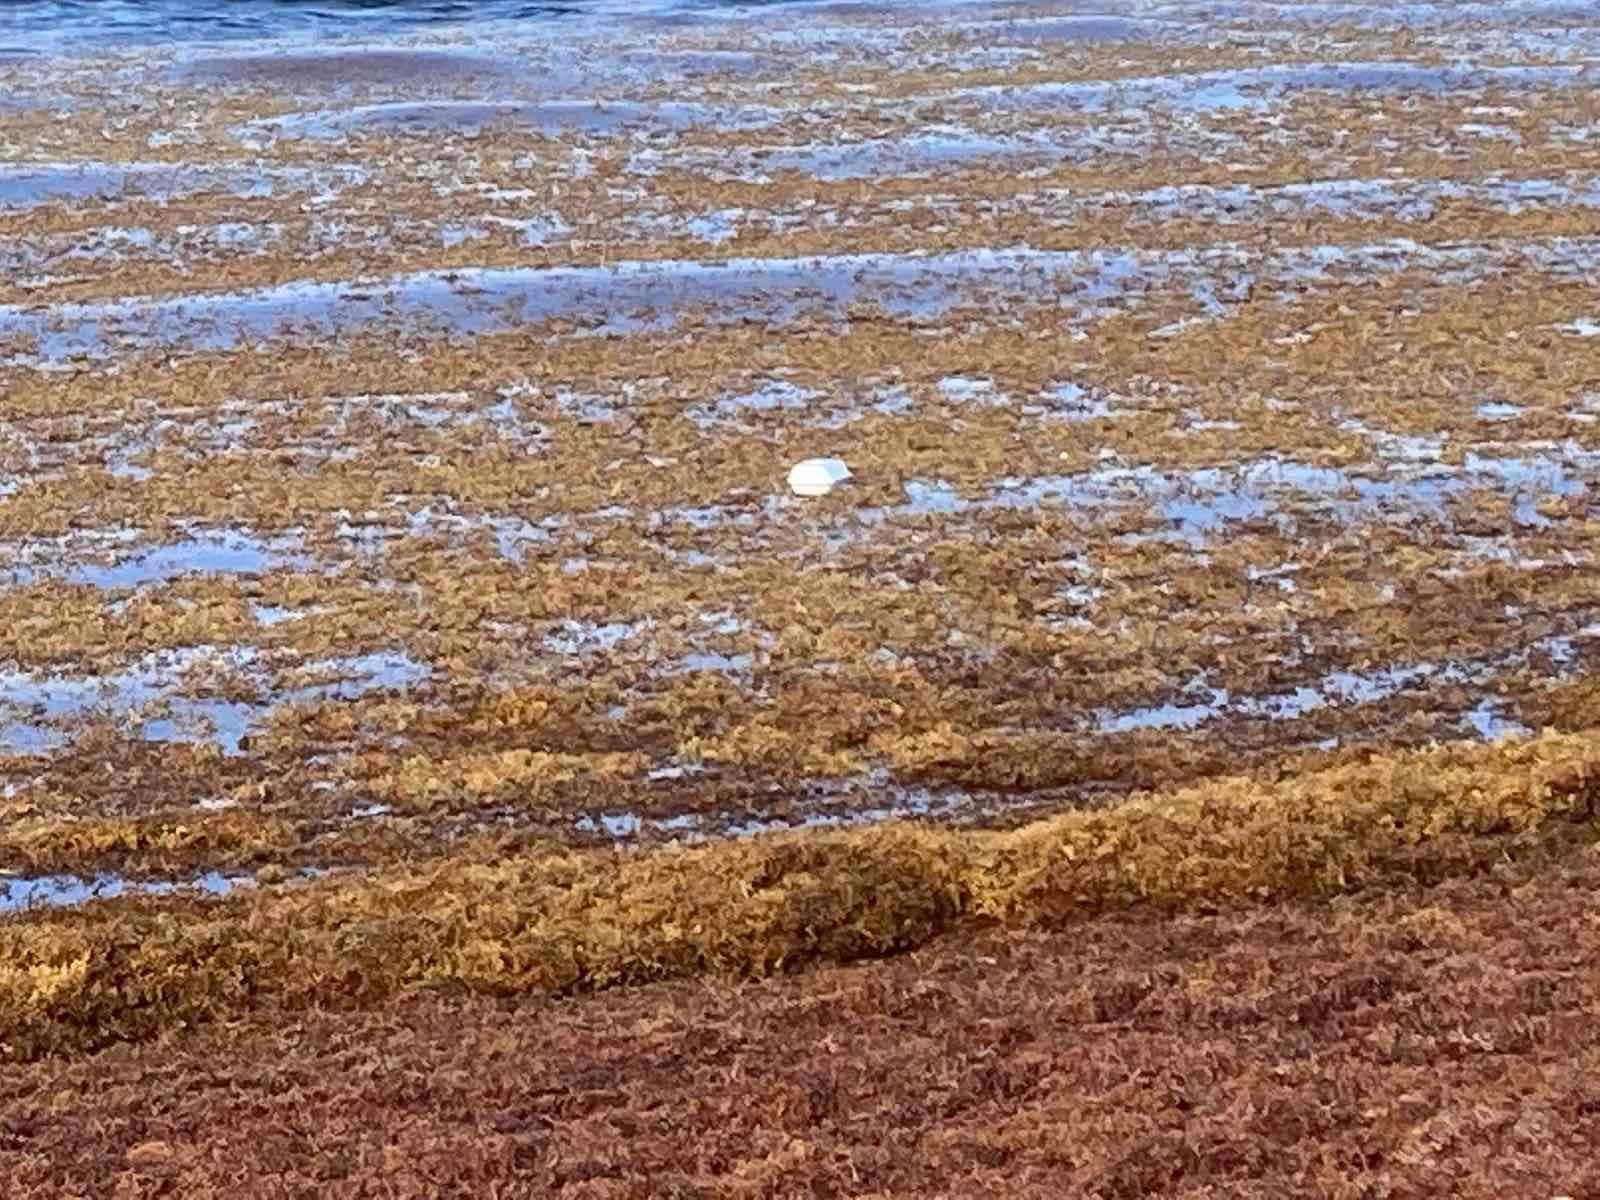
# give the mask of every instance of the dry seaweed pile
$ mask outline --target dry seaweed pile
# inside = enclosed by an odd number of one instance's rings
[[[1600,591],[1593,560],[1600,464],[1600,95],[1593,86],[1600,19],[1544,25],[1455,6],[1250,9],[1171,4],[1162,19],[1064,17],[1038,8],[790,11],[696,22],[387,46],[0,60],[0,847],[0,906],[193,883],[226,899],[151,894],[0,919],[0,1042],[20,1056],[83,1048],[256,1008],[367,1004],[422,983],[557,993],[712,969],[748,972],[889,953],[972,919],[1036,921],[1143,900],[1326,894],[1389,879],[1433,879],[1588,834]],[[820,501],[785,494],[788,465],[816,453],[847,459],[854,485]],[[724,837],[819,825],[871,828],[727,842]]]

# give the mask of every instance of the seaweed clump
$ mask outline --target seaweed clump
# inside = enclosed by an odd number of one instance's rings
[[[1257,900],[1326,896],[1375,885],[1425,884],[1593,833],[1600,750],[1593,734],[1546,734],[1531,741],[1398,752],[1277,781],[1232,777],[1170,792],[1143,794],[1103,811],[1065,813],[1007,833],[897,824],[839,832],[807,832],[630,853],[537,849],[496,862],[449,861],[428,869],[393,867],[356,880],[337,880],[221,901],[121,900],[0,923],[0,1042],[9,1058],[82,1051],[259,1009],[375,1007],[408,988],[450,986],[491,994],[573,993],[677,977],[764,975],[818,962],[845,962],[901,952],[975,920],[1049,926],[1128,906],[1203,907]]]

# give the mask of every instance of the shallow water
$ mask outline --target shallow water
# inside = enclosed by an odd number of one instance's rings
[[[1449,683],[1489,684],[1498,673],[1547,656],[1564,672],[1574,656],[1573,642],[1594,636],[1597,626],[1589,625],[1572,634],[1540,638],[1520,650],[1484,659],[1392,665],[1365,671],[1335,669],[1316,682],[1279,693],[1264,695],[1233,695],[1226,689],[1211,686],[1203,675],[1190,682],[1179,701],[1118,711],[1103,711],[1095,716],[1094,728],[1103,734],[1166,729],[1190,730],[1229,716],[1258,720],[1291,721],[1331,707],[1351,707],[1379,703],[1410,689]],[[1534,730],[1501,714],[1501,702],[1490,695],[1460,718],[1460,735],[1490,740],[1530,736]]]
[[[211,871],[183,881],[135,880],[116,874],[105,873],[90,877],[62,874],[25,877],[0,876],[0,915],[36,908],[76,907],[94,900],[133,895],[161,896],[188,893],[202,896],[223,897],[242,889],[252,889],[258,885],[252,877]]]
[[[382,0],[229,0],[222,4],[196,3],[192,0],[9,0],[0,14],[0,37],[28,48],[62,49],[83,46],[167,44],[171,42],[325,36],[352,33],[394,33],[473,20],[554,20],[581,12],[584,4],[545,0]]]
[[[1581,177],[1544,177],[1467,182],[1396,178],[1347,178],[1268,187],[1247,185],[1173,185],[1136,192],[1039,189],[976,205],[934,195],[914,203],[887,199],[871,203],[709,209],[699,213],[653,213],[644,208],[618,220],[612,228],[619,241],[691,236],[715,247],[737,236],[783,236],[806,228],[880,230],[904,213],[935,213],[952,225],[977,218],[997,222],[1012,215],[1043,224],[1117,216],[1138,227],[1188,219],[1232,228],[1272,221],[1311,220],[1325,216],[1347,221],[1384,221],[1426,226],[1448,204],[1466,205],[1509,215],[1600,208],[1600,183]],[[10,238],[0,248],[0,269],[44,296],[66,267],[81,271],[80,282],[100,265],[143,260],[191,270],[197,262],[285,252],[283,225],[233,222],[160,231],[111,223],[83,232]],[[742,170],[795,169],[829,179],[931,176],[953,164],[1057,158],[1076,151],[1044,137],[1006,141],[954,134],[728,152],[722,163]],[[329,217],[296,234],[294,250],[309,257],[326,251],[392,253],[403,241],[461,245],[511,231],[527,246],[556,246],[574,239],[577,230],[559,215],[509,216],[491,213],[429,229],[401,219],[361,223]],[[125,192],[120,176],[130,168],[106,166],[98,180],[76,171],[53,183],[44,175],[13,179],[15,208],[47,203],[80,184],[96,198],[111,202],[147,193],[153,180]],[[322,206],[362,179],[360,169],[353,164],[333,171],[269,174],[277,194],[305,193]],[[630,170],[698,169],[701,153],[664,150],[632,155]],[[201,188],[205,179],[175,174],[160,182],[174,196]],[[510,204],[537,198],[531,191],[488,197]],[[1575,334],[1587,327],[1580,321],[1566,330]]]
[[[0,163],[0,209],[25,209],[56,202],[109,201],[132,199],[170,200],[204,191],[220,191],[242,198],[270,197],[290,191],[327,194],[331,187],[357,182],[365,174],[356,166],[340,172],[241,164],[235,167],[198,166],[184,163],[146,162],[78,162],[70,163]]]
[[[1196,113],[1265,108],[1272,101],[1303,92],[1322,91],[1370,94],[1414,94],[1437,95],[1485,92],[1593,88],[1600,79],[1600,68],[1580,66],[1420,66],[1406,63],[1354,62],[1262,67],[1087,83],[1049,83],[1023,86],[991,85],[952,93],[954,97],[980,101],[989,112],[1067,110],[1081,112],[1098,112],[1130,108],[1168,107]]]
[[[799,172],[824,180],[868,179],[887,176],[908,177],[998,161],[1014,164],[1018,170],[1052,166],[1065,161],[1083,161],[1100,154],[1115,154],[1119,148],[1114,134],[1072,131],[1071,135],[998,137],[956,129],[899,137],[764,148],[719,156],[729,169],[714,176],[766,178],[777,172]],[[680,165],[696,166],[695,158],[645,151],[633,159],[634,170],[642,172]]]
[[[1406,270],[1429,271],[1437,281],[1464,285],[1494,276],[1506,263],[1547,272],[1552,279],[1586,279],[1600,266],[1600,237],[1560,238],[1437,248],[1404,239],[1372,244],[1290,247],[1263,254],[1233,243],[1172,251],[1112,249],[1089,251],[977,250],[935,254],[872,254],[712,261],[626,262],[609,266],[428,271],[366,281],[300,282],[255,290],[81,303],[0,306],[0,339],[35,346],[9,359],[16,365],[108,356],[133,348],[233,349],[242,344],[348,335],[378,328],[419,336],[494,333],[560,319],[599,335],[667,329],[689,310],[711,323],[758,320],[776,326],[807,319],[842,319],[854,305],[871,303],[897,317],[933,322],[965,306],[1002,301],[1054,307],[1082,322],[1139,307],[1164,287],[1190,294],[1211,318],[1225,316],[1231,296],[1244,300],[1255,288],[1374,278]]]
[[[1342,520],[1377,519],[1406,524],[1419,517],[1431,517],[1448,526],[1445,501],[1481,488],[1499,491],[1516,501],[1516,519],[1531,527],[1546,522],[1532,507],[1542,495],[1584,495],[1600,470],[1600,456],[1573,446],[1551,456],[1496,457],[1470,453],[1460,468],[1438,465],[1357,471],[1269,458],[1225,468],[1205,468],[1169,473],[1146,467],[1113,466],[1094,471],[1053,477],[1005,478],[992,482],[987,497],[968,498],[943,481],[911,480],[904,485],[905,502],[892,508],[864,507],[850,516],[868,527],[889,519],[952,515],[991,509],[1029,509],[1051,504],[1091,518],[1151,504],[1179,535],[1198,544],[1230,523],[1270,517],[1292,533],[1296,505],[1310,503],[1318,516],[1338,515]]]
[[[1270,0],[1226,0],[1206,3],[1202,8],[1211,21],[1230,25],[1317,28],[1343,27],[1372,29],[1401,28],[1409,30],[1471,28],[1477,26],[1523,26],[1584,24],[1596,20],[1595,8],[1584,0],[1507,0],[1503,3],[1277,3]],[[1155,14],[1187,15],[1195,11],[1194,4],[1156,4],[1150,11]]]
[[[799,828],[842,828],[901,820],[970,821],[994,817],[1009,808],[1026,806],[1032,799],[977,794],[955,788],[936,789],[895,784],[888,772],[879,770],[856,780],[821,779],[813,781],[807,790],[817,793],[813,803],[792,817],[764,817],[711,813],[652,818],[630,811],[603,812],[579,817],[573,826],[582,834],[603,834],[621,842],[647,836],[667,838],[690,844],[729,837],[744,838]],[[707,769],[700,764],[684,762],[652,774],[655,779],[677,779],[702,773]],[[856,802],[868,797],[872,800],[864,806]]]
[[[516,61],[476,51],[380,47],[272,53],[195,55],[178,64],[171,74],[178,82],[294,86],[341,86],[381,84],[402,84],[409,87],[513,78],[520,74]]]
[[[276,139],[338,139],[354,134],[401,133],[478,132],[495,123],[552,136],[564,133],[615,134],[637,127],[678,132],[696,125],[746,129],[776,122],[777,114],[764,114],[758,109],[721,109],[711,106],[665,102],[644,104],[620,100],[554,100],[539,102],[472,100],[399,102],[306,112],[254,121],[238,130],[242,143],[256,148]]]
[[[354,699],[381,689],[407,689],[430,677],[431,668],[402,653],[379,652],[330,658],[303,664],[284,687],[273,689],[267,658],[253,646],[201,646],[149,654],[119,670],[101,674],[71,675],[9,669],[0,671],[0,754],[44,755],[65,745],[75,724],[96,717],[108,718],[143,740],[161,742],[210,742],[229,755],[240,754],[244,738],[278,705]],[[242,677],[257,686],[260,698],[248,701],[193,697],[186,692],[185,677],[190,671],[216,668]],[[154,705],[156,716],[142,712]]]
[[[68,51],[112,47],[271,40],[304,41],[334,37],[402,36],[466,28],[538,29],[558,38],[572,28],[612,36],[620,27],[630,32],[671,33],[748,17],[758,21],[774,7],[808,9],[817,22],[812,32],[825,33],[828,13],[843,17],[919,11],[901,0],[864,5],[853,15],[847,6],[831,3],[793,3],[789,0],[228,0],[220,5],[189,0],[7,0],[0,12],[0,44],[22,51]],[[1070,22],[1018,23],[1018,39],[1121,40],[1138,34],[1127,22],[1106,18],[1078,18],[1076,35]],[[951,12],[972,7],[970,3],[944,4]]]
[[[1170,32],[1172,27],[1163,22],[1103,15],[1084,15],[1001,21],[973,26],[972,34],[977,39],[998,41],[1005,44],[1058,43],[1108,43],[1145,40],[1163,32]]]
[[[36,909],[77,907],[94,901],[129,896],[187,896],[199,899],[220,899],[256,889],[262,885],[251,875],[219,870],[209,870],[181,879],[134,878],[114,872],[101,872],[91,876],[64,873],[40,875],[11,875],[0,873],[0,916]],[[322,868],[305,868],[289,873],[276,886],[302,884],[326,877],[333,872]]]
[[[71,541],[67,539],[22,544],[7,551],[14,565],[7,571],[0,568],[0,584],[27,585],[54,579],[106,589],[132,588],[151,583],[162,583],[188,575],[260,575],[274,570],[306,568],[312,560],[296,550],[293,539],[266,539],[234,530],[199,532],[191,537],[169,543],[138,545],[111,563],[64,564],[59,559]],[[130,529],[123,538],[110,537],[107,541],[131,541],[138,534]]]

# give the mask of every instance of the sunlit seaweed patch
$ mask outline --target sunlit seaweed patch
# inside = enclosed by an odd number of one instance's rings
[[[1044,924],[1133,902],[1183,906],[1235,897],[1326,895],[1382,881],[1430,879],[1564,839],[1593,839],[1593,738],[1553,735],[1512,746],[1447,749],[1377,757],[1371,762],[1269,780],[1231,778],[1176,792],[1135,798],[1106,812],[1066,814],[1007,834],[980,834],[894,825],[867,831],[760,838],[625,856],[540,850],[489,861],[468,856],[424,870],[395,867],[375,877],[210,901],[145,898],[1,923],[0,1030],[10,1053],[25,1057],[157,1034],[173,1025],[243,1014],[255,1005],[374,1004],[408,985],[451,982],[494,993],[567,992],[702,972],[763,974],[814,961],[847,961],[908,948],[976,917]],[[130,1002],[159,994],[160,1004]]]
[[[9,59],[0,199],[0,872],[0,1043],[19,1056],[83,1049],[256,1008],[374,1004],[417,985],[559,993],[710,970],[749,974],[899,951],[977,919],[1056,923],[1108,907],[1307,895],[1438,878],[1590,837],[1600,590],[1593,567],[1600,475],[1599,106],[1582,21],[1520,35],[1419,15],[1403,37],[1353,11],[1174,12],[1170,21],[962,11],[940,25],[854,7],[793,19],[622,25],[605,42],[349,47],[326,54]],[[844,459],[851,479],[823,498],[790,495],[789,467],[815,455]]]

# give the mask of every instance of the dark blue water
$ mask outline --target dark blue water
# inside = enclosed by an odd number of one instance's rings
[[[618,6],[593,0],[0,0],[0,51],[33,49],[52,50],[84,44],[143,44],[221,40],[395,33],[441,25],[488,21],[547,22],[624,7],[639,12],[668,12],[729,6],[703,0],[663,0]]]

